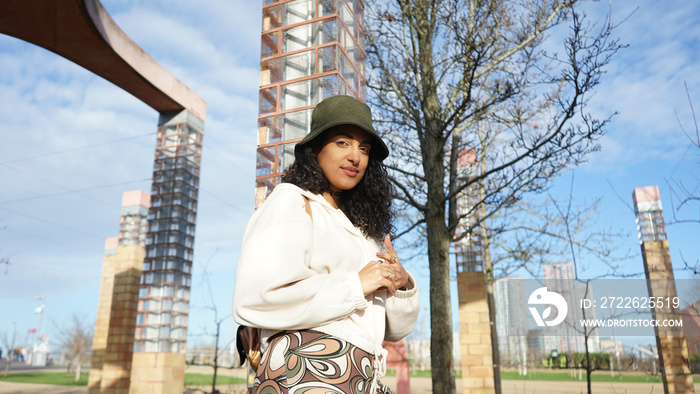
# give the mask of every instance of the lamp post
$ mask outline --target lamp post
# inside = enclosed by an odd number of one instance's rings
[[[37,338],[40,332],[42,316],[45,305],[44,300],[45,302],[45,293],[40,297],[33,297],[37,300],[41,300],[41,305],[35,309],[34,313],[38,313],[39,317],[38,318],[38,322],[36,330],[34,333],[33,347],[32,348],[31,356],[28,361],[30,365],[37,365],[36,354],[37,342]]]

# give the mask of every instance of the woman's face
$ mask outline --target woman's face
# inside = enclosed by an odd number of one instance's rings
[[[341,191],[353,189],[361,180],[365,173],[370,157],[372,138],[370,134],[355,125],[340,125],[328,130],[321,136],[322,140],[317,156],[318,163],[330,184],[332,191]]]

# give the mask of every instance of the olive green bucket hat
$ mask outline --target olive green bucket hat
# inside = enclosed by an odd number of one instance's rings
[[[380,161],[386,158],[389,154],[389,150],[384,142],[373,127],[371,111],[369,106],[353,97],[344,95],[340,95],[330,97],[322,101],[313,109],[311,123],[311,131],[298,143],[298,147],[311,141],[327,130],[335,126],[344,125],[354,125],[359,127],[372,135],[377,143],[373,144],[373,148],[377,150],[377,156]]]

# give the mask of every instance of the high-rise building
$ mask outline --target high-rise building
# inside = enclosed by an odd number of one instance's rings
[[[526,309],[522,307],[523,300],[526,300],[525,294],[523,278],[516,276],[498,279],[494,284],[494,296],[496,308],[496,324],[498,335],[498,344],[502,365],[522,365],[526,362],[527,338],[528,330]]]
[[[146,239],[146,253],[143,265],[134,348],[135,353],[181,353],[184,360],[192,264],[203,128],[203,122],[185,110],[173,116],[161,115],[158,129],[153,181],[151,193],[151,205],[148,216],[148,233]]]
[[[576,279],[576,274],[574,264],[571,262],[564,263],[556,263],[544,264],[542,267],[542,272],[543,278],[547,284],[553,284],[551,285],[561,284],[565,281],[572,281]]]
[[[577,306],[577,293],[575,283],[576,276],[575,267],[572,262],[544,264],[542,268],[543,280],[546,287],[551,291],[555,291],[561,295],[566,301],[569,307],[568,312],[571,317],[570,321],[578,321],[577,316],[579,315]],[[556,331],[556,336],[551,336],[547,337],[546,346],[550,350],[556,350],[561,353],[568,353],[581,352],[585,351],[584,338],[583,332],[580,332],[574,327],[566,321],[551,330]]]
[[[365,101],[366,93],[364,35],[363,21],[364,5],[363,0],[302,0],[286,1],[264,0],[262,33],[257,155],[256,172],[256,207],[260,205],[278,183],[284,170],[290,165],[294,157],[294,147],[310,130],[311,110],[323,99],[337,95],[349,95]]]

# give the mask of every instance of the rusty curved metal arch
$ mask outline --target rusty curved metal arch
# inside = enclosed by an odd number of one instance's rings
[[[204,121],[206,113],[206,105],[203,99],[196,94],[158,63],[123,32],[98,0],[1,0],[0,5],[0,33],[15,37],[42,47],[63,57],[102,77],[128,92],[160,113],[166,113],[186,109]]]

